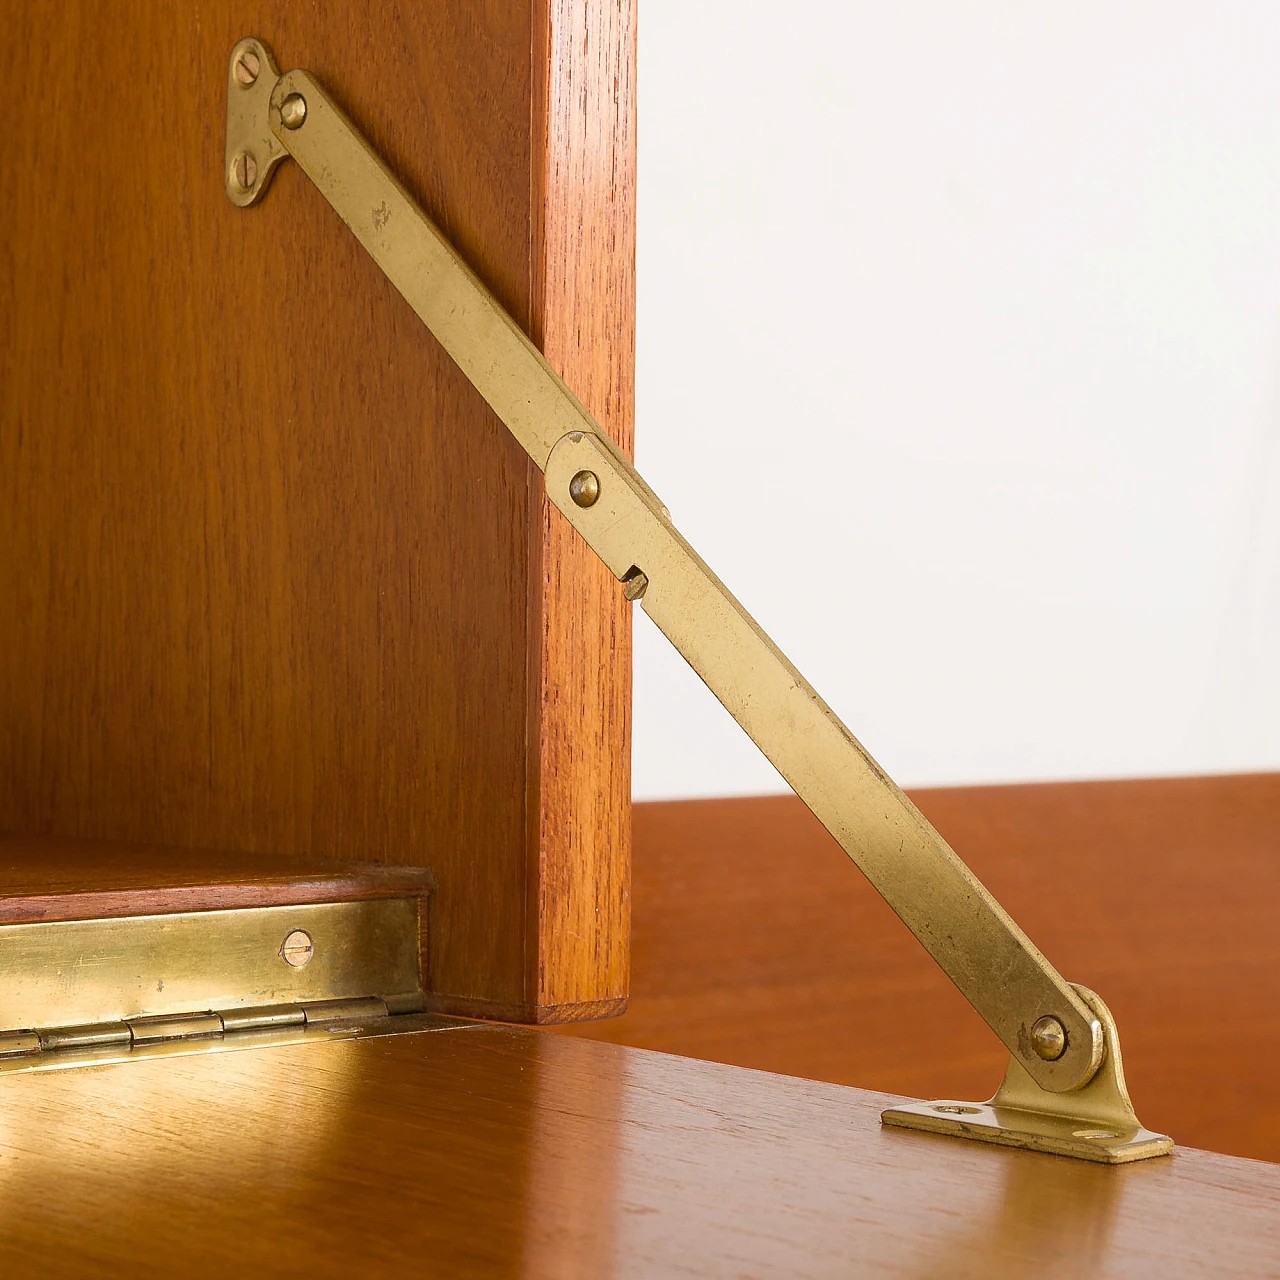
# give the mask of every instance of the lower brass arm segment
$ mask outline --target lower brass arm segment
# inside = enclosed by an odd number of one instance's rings
[[[677,532],[661,506],[633,479],[633,469],[592,435],[575,432],[556,443],[545,470],[548,495],[619,579],[644,578],[643,608],[889,903],[1041,1088],[1055,1093],[1080,1087],[1096,1073],[1103,1054],[1102,1026],[1091,1009],[1054,969]],[[1036,1026],[1055,1021],[1061,1026],[1065,1043],[1044,1044]]]

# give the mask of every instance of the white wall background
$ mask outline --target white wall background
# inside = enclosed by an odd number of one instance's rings
[[[1280,4],[1216,0],[1052,4],[1018,0],[769,0],[643,0],[640,7],[638,463],[686,534],[873,753],[905,785],[1280,768]],[[637,608],[634,786],[638,798],[782,790],[778,778]]]

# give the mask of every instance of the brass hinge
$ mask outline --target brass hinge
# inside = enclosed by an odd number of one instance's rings
[[[424,1012],[426,1000],[421,990],[393,995],[308,1001],[239,1008],[132,1017],[122,1020],[0,1032],[0,1072],[34,1064],[33,1059],[52,1066],[51,1057],[75,1051],[75,1058],[60,1059],[60,1063],[115,1060],[137,1048],[241,1037],[261,1043],[260,1032],[278,1033],[290,1029],[346,1030],[351,1024],[379,1022],[402,1015]]]
[[[228,66],[224,184],[231,203],[244,208],[261,199],[275,165],[292,156],[545,476],[548,497],[712,690],[1009,1049],[1011,1063],[1003,1086],[989,1104],[937,1102],[890,1109],[884,1122],[1115,1163],[1166,1153],[1172,1141],[1141,1128],[1125,1091],[1117,1033],[1103,1003],[1059,974],[681,536],[648,485],[310,74],[300,69],[281,74],[267,46],[249,37],[234,46]]]
[[[421,978],[422,898],[413,896],[95,919],[0,924],[0,1072],[46,1066],[114,1060],[176,1048],[216,1047],[232,1040],[260,1043],[352,1033],[356,1024],[375,1024],[377,1033],[409,1028],[408,1023],[386,1024],[426,1008]]]

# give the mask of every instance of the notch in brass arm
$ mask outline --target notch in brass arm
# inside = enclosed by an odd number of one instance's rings
[[[742,726],[1008,1048],[1012,1059],[1003,1086],[990,1103],[914,1103],[884,1112],[884,1122],[1117,1163],[1165,1153],[1171,1140],[1141,1129],[1125,1091],[1114,1024],[1097,996],[1066,983],[675,529],[665,508],[605,433],[309,74],[296,69],[281,76],[267,47],[252,37],[236,44],[229,65],[225,188],[233,204],[247,206],[261,198],[275,164],[292,156],[540,469],[550,498]]]

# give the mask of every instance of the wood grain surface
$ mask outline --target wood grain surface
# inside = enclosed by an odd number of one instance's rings
[[[537,1021],[617,1010],[627,982],[629,634],[617,585],[580,569],[530,464],[294,165],[284,165],[260,208],[235,210],[222,194],[225,62],[235,40],[252,33],[320,78],[606,426],[630,447],[634,172],[631,4],[598,0],[314,6],[220,0],[17,5],[0,58],[0,97],[9,139],[0,223],[0,831],[430,867],[436,877],[430,970],[438,1007]]]
[[[531,472],[530,527],[535,560],[529,576],[537,607],[535,708],[539,722],[530,731],[530,849],[536,853],[529,900],[529,971],[537,980],[534,1005],[567,1017],[619,1013],[629,981],[630,873],[631,610],[614,579],[544,495],[540,473]],[[543,162],[534,170],[534,333],[549,361],[630,456],[634,449],[635,187],[635,0],[544,0],[534,5],[534,141]],[[604,991],[614,993],[609,1003],[592,1004]]]
[[[1099,991],[1117,1018],[1130,1091],[1143,1124],[1193,1146],[1280,1162],[1280,1025],[1273,1011],[1280,1006],[1280,774],[1250,776],[947,789],[912,792],[912,798],[1065,977]],[[636,805],[635,813],[635,921],[632,1001],[625,1018],[574,1032],[724,1062],[929,1098],[988,1098],[1003,1075],[1005,1050],[809,813],[792,796]]]
[[[620,1276],[838,1277],[1258,1277],[1275,1275],[1280,1251],[1280,1168],[1188,1149],[1145,1164],[1116,1169],[879,1127],[885,1095],[513,1028],[478,1028],[130,1063],[105,1068],[10,1076],[0,1081],[0,1263],[11,1274],[300,1275],[314,1278],[413,1274],[585,1278]]]
[[[426,896],[432,888],[431,874],[423,868],[327,863],[320,860],[35,837],[0,837],[0,924],[96,919],[181,912]]]

